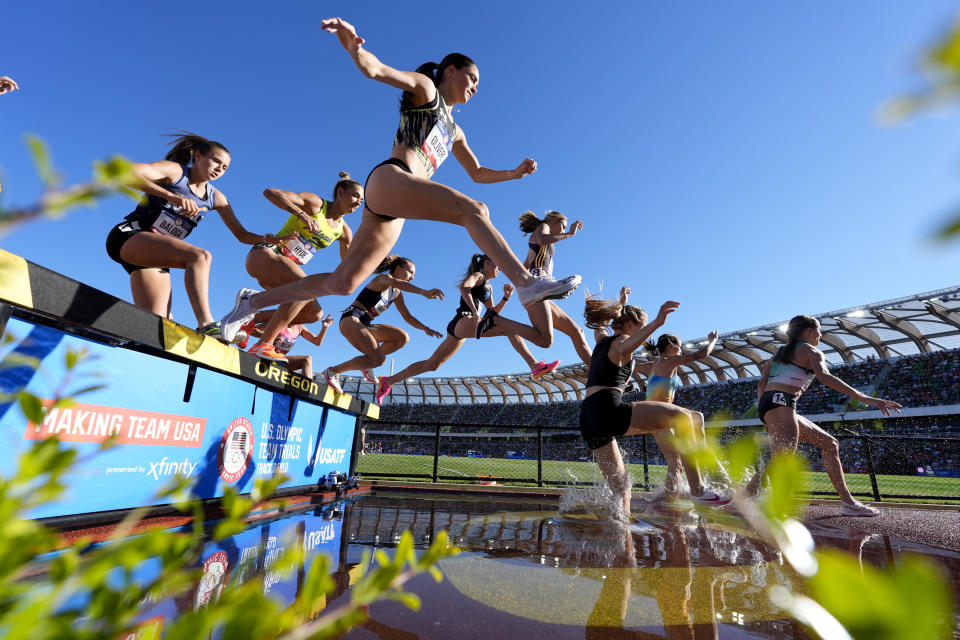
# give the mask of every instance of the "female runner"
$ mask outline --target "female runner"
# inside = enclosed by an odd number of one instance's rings
[[[520,230],[525,234],[529,234],[528,251],[524,264],[536,277],[552,280],[553,262],[557,242],[573,237],[583,226],[582,221],[575,221],[570,227],[570,232],[566,231],[568,222],[564,214],[557,211],[550,211],[540,220],[531,210],[519,216]],[[576,323],[554,302],[546,302],[555,329],[569,336],[577,353],[583,362],[590,366],[591,351],[586,341],[583,329]],[[530,368],[532,377],[536,379],[555,369],[559,362],[547,363],[535,360],[524,341],[519,336],[511,336],[509,340]]]
[[[271,358],[286,364],[287,369],[293,372],[300,371],[306,378],[313,378],[313,361],[310,355],[289,354],[297,340],[301,337],[316,346],[320,346],[323,342],[329,326],[334,322],[334,318],[331,314],[322,320],[320,332],[316,334],[302,324],[291,324],[280,331],[272,344],[277,357]],[[259,337],[262,333],[262,329],[253,326],[248,335]],[[246,345],[244,340],[237,344],[242,350]]]
[[[402,90],[400,123],[390,157],[370,171],[364,191],[366,200],[362,221],[349,252],[332,274],[315,274],[273,290],[257,293],[246,288],[238,293],[236,305],[224,318],[224,329],[230,336],[259,308],[326,295],[350,295],[393,247],[407,218],[451,223],[465,227],[480,250],[491,257],[515,286],[521,302],[528,310],[533,326],[545,337],[553,338],[551,316],[542,299],[567,297],[580,283],[580,276],[572,276],[559,281],[534,278],[512,252],[503,237],[491,222],[487,206],[446,186],[431,182],[432,175],[451,153],[476,183],[491,183],[522,178],[536,170],[536,163],[528,157],[513,170],[494,170],[481,165],[467,143],[464,131],[453,122],[450,107],[468,102],[477,91],[479,72],[472,60],[461,54],[449,54],[438,64],[431,62],[420,66],[416,72],[404,71],[385,65],[362,46],[365,40],[357,35],[353,26],[338,17],[322,21],[321,28],[335,35],[363,75]]]
[[[455,316],[447,325],[447,336],[428,359],[415,362],[395,374],[379,377],[376,393],[376,402],[380,405],[395,383],[428,371],[435,371],[461,348],[467,339],[472,338],[521,335],[535,342],[540,339],[539,333],[531,327],[499,316],[513,292],[513,286],[508,283],[504,284],[502,300],[494,306],[490,281],[499,275],[499,267],[485,254],[474,254],[459,287],[461,300]],[[487,311],[481,312],[481,306]]]
[[[415,264],[407,258],[389,255],[373,270],[377,274],[359,294],[354,302],[343,311],[340,322],[340,331],[354,347],[363,354],[327,369],[322,373],[327,384],[339,393],[343,391],[338,374],[351,370],[360,370],[365,379],[377,385],[378,381],[372,370],[384,363],[387,355],[403,347],[409,340],[408,334],[402,329],[389,325],[373,325],[373,319],[382,313],[394,303],[404,320],[410,325],[425,332],[429,337],[442,338],[440,333],[424,325],[411,314],[405,304],[402,292],[415,293],[431,299],[444,299],[440,289],[425,290],[410,284],[415,274]]]
[[[357,209],[363,202],[363,188],[345,172],[339,172],[340,179],[333,188],[333,200],[327,200],[311,192],[297,193],[279,189],[266,189],[263,194],[271,203],[291,214],[277,235],[293,237],[282,245],[274,246],[262,244],[255,245],[248,254],[246,261],[247,272],[256,279],[264,289],[271,289],[306,277],[303,267],[314,257],[316,251],[327,247],[335,241],[339,241],[340,257],[344,257],[354,235],[343,218]],[[323,318],[323,308],[314,300],[283,304],[275,311],[258,312],[252,321],[243,327],[249,333],[252,324],[267,323],[258,342],[249,351],[264,358],[276,359],[277,354],[273,343],[287,326],[310,324]]]
[[[220,327],[210,312],[208,298],[209,274],[212,258],[210,252],[190,244],[185,239],[210,210],[215,210],[239,242],[246,244],[278,244],[287,240],[278,236],[248,232],[237,219],[226,197],[209,183],[223,176],[230,163],[230,154],[222,144],[190,133],[177,138],[163,161],[148,163],[132,163],[131,168],[138,181],[132,185],[146,194],[135,210],[111,230],[106,241],[107,254],[128,272],[135,305],[164,317],[171,318],[172,293],[169,268],[184,268],[185,287],[201,333],[221,339]]]
[[[654,321],[648,324],[646,312],[632,305],[623,306],[617,301],[604,301],[591,296],[587,298],[584,316],[588,327],[593,329],[609,324],[614,333],[601,339],[593,350],[586,386],[586,395],[580,411],[580,425],[582,436],[591,450],[613,494],[622,500],[623,514],[627,518],[630,513],[631,488],[616,437],[673,429],[679,438],[689,440],[693,438],[693,419],[689,410],[668,403],[647,401],[627,402],[622,401],[623,389],[631,370],[632,355],[656,329],[663,325],[668,315],[679,306],[678,302],[669,301],[664,303]],[[731,498],[717,494],[704,487],[696,466],[687,464],[686,469],[692,499],[701,505],[718,506],[728,503]]]
[[[797,400],[815,378],[828,387],[875,408],[889,416],[892,409],[898,412],[902,405],[890,400],[867,396],[829,373],[824,355],[817,347],[822,335],[819,321],[811,316],[799,315],[790,320],[787,330],[788,341],[764,366],[758,386],[758,413],[770,436],[770,456],[786,451],[795,452],[799,440],[817,446],[821,451],[824,468],[842,501],[842,514],[854,516],[876,516],[879,511],[854,499],[846,484],[839,455],[838,441],[808,419],[796,413]],[[759,492],[763,474],[759,469],[747,485],[747,492],[753,496]]]
[[[681,386],[681,380],[676,374],[678,367],[707,357],[712,352],[719,334],[715,330],[708,335],[707,344],[694,353],[682,356],[680,339],[675,334],[662,334],[654,345],[647,348],[660,356],[652,365],[651,374],[647,381],[646,400],[673,403],[676,390]],[[672,444],[669,433],[661,431],[652,434],[664,455],[667,468],[663,499],[669,502],[678,497],[683,466],[680,456]],[[702,412],[690,410],[694,426],[693,434],[701,444],[705,442],[705,421]],[[728,486],[730,481],[722,470],[720,474]],[[718,465],[719,470],[724,469]]]

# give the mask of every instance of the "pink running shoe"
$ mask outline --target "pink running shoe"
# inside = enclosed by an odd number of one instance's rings
[[[361,373],[365,380],[374,384],[378,384],[379,380],[379,377],[375,375],[372,369],[360,369]]]
[[[376,404],[381,405],[383,400],[392,390],[392,386],[384,381],[385,377],[381,377],[378,382],[377,387],[375,398],[376,400]]]
[[[549,363],[542,361],[538,362],[531,372],[533,379],[537,379],[553,371],[560,364],[560,360]]]

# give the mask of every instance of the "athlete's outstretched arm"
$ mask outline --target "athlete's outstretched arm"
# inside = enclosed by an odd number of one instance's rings
[[[513,285],[509,283],[505,283],[503,287],[503,296],[499,303],[494,307],[490,298],[486,301],[488,308],[492,308],[495,313],[500,314],[514,291]]]
[[[353,25],[339,18],[329,18],[321,22],[321,28],[337,35],[339,41],[364,76],[413,94],[417,99],[417,103],[421,104],[431,101],[437,92],[432,79],[420,73],[398,70],[383,63],[373,54],[363,48],[365,40],[358,36]]]
[[[474,182],[487,184],[522,178],[536,171],[538,166],[534,160],[527,158],[514,169],[508,170],[496,170],[481,166],[477,158],[468,145],[463,129],[459,128],[452,150],[454,156]]]
[[[315,231],[319,229],[319,223],[311,216],[322,209],[323,200],[315,194],[308,192],[299,193],[273,188],[263,190],[264,197],[270,202],[279,208],[297,217],[307,226],[310,231]]]
[[[13,79],[8,76],[0,76],[0,94],[19,89],[18,85]]]
[[[666,319],[669,314],[676,310],[680,303],[675,301],[667,301],[662,305],[656,318],[634,333],[629,336],[624,340],[619,342],[614,341],[610,348],[615,351],[619,355],[621,360],[627,355],[640,348],[647,339],[660,327],[664,324]]]
[[[810,367],[820,382],[834,390],[844,394],[861,402],[879,409],[885,415],[890,415],[891,408],[899,412],[901,405],[893,401],[880,398],[870,397],[857,390],[829,372],[823,353],[818,349],[808,346]]]
[[[411,326],[417,329],[424,331],[428,336],[436,338],[443,338],[442,334],[430,328],[423,324],[411,314],[408,308],[406,306],[402,294],[398,294],[395,303],[398,311],[405,321]]]
[[[387,274],[380,274],[375,280],[381,279],[378,284],[386,284],[381,291],[389,287],[393,287],[406,292],[418,294],[430,299],[438,299],[443,300],[444,296],[441,290],[436,288],[427,290],[421,288],[404,281],[398,280]]]
[[[223,193],[218,190],[215,196],[214,208],[220,215],[221,219],[238,241],[244,244],[254,245],[260,243],[273,244],[271,245],[281,244],[293,238],[296,234],[290,234],[286,236],[277,236],[269,234],[257,234],[247,231],[244,226],[240,223],[226,197]]]
[[[553,234],[549,232],[549,225],[545,223],[541,224],[531,235],[530,242],[541,245],[546,244],[550,244],[573,237],[577,232],[583,228],[583,221],[577,220],[570,226],[570,230],[566,232],[557,234]],[[622,290],[621,292],[621,299],[623,299]],[[620,303],[625,305],[625,302]]]
[[[301,336],[316,346],[320,346],[330,325],[334,322],[334,317],[328,314],[322,321],[321,331],[317,334],[313,334],[307,327],[302,327]]]
[[[663,358],[662,360],[671,366],[675,367],[692,363],[710,355],[714,349],[718,336],[718,332],[713,330],[708,336],[708,343],[694,353]]]

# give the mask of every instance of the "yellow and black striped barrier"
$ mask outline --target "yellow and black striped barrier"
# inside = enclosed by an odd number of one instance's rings
[[[374,419],[379,419],[379,406],[363,401],[348,394],[338,394],[330,388],[280,366],[237,349],[101,291],[0,249],[0,301],[8,303],[14,308],[33,312],[34,319],[71,333],[86,334],[101,341],[129,347],[156,357],[177,360],[244,379],[258,386],[280,391],[295,397],[326,405]]]

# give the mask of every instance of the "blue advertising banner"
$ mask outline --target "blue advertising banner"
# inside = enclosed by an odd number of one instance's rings
[[[337,572],[341,545],[344,501],[251,523],[243,532],[219,541],[210,541],[205,545],[196,568],[203,570],[201,577],[186,594],[176,597],[145,603],[137,617],[137,630],[129,636],[131,640],[142,638],[160,638],[162,629],[183,614],[199,609],[216,600],[225,589],[240,585],[257,575],[263,575],[264,591],[284,606],[290,605],[298,595],[305,573],[317,553],[328,555],[332,572]],[[291,574],[282,575],[273,569],[274,562],[287,550],[300,545],[306,553],[305,564]],[[161,571],[161,560],[153,557],[133,569],[134,581],[143,586],[155,579]],[[67,601],[63,607],[83,610],[89,598],[84,592]],[[119,584],[120,568],[107,577],[108,582]]]
[[[35,441],[54,435],[78,451],[80,460],[67,482],[70,493],[62,503],[41,506],[32,516],[43,517],[130,508],[159,503],[154,494],[177,474],[190,478],[196,498],[220,497],[228,484],[243,493],[252,489],[254,478],[281,472],[291,477],[286,486],[314,485],[331,471],[348,473],[356,416],[254,386],[250,382],[198,367],[188,401],[184,401],[189,365],[121,347],[108,346],[51,328],[11,319],[5,333],[15,339],[0,352],[0,392],[11,393],[22,387],[43,399],[52,400],[67,380],[66,392],[72,392],[83,372],[66,368],[67,352],[85,349],[90,354],[81,367],[98,377],[91,379],[104,386],[78,396],[76,405],[50,409],[41,425],[27,421],[14,401],[0,404],[0,432],[4,446],[0,448],[0,473],[9,474],[15,469],[17,458]],[[99,444],[114,435],[118,446],[99,453]],[[28,358],[39,362],[39,369],[27,362]]]

